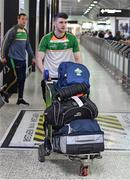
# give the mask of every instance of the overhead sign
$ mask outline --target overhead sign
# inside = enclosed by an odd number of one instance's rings
[[[108,13],[112,13],[112,14],[117,12],[120,13],[122,12],[122,10],[114,9],[101,9],[101,13],[106,13],[104,12]]]
[[[69,20],[68,23],[71,24],[78,24],[78,21],[76,20]]]
[[[107,16],[116,17],[130,17],[130,10],[120,9],[100,9],[100,16],[109,17]]]

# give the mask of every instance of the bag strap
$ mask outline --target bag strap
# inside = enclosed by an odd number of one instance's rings
[[[84,105],[80,98],[77,96],[72,96],[71,98],[77,103],[79,107],[82,107]]]
[[[55,125],[58,125],[58,122],[60,113],[61,105],[60,107],[60,102],[59,101],[55,101],[53,102],[54,110],[54,119]],[[58,106],[57,107],[57,105],[58,105]]]

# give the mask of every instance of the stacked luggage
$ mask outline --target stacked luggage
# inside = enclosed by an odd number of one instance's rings
[[[88,69],[84,65],[76,63],[70,62],[64,62],[60,64],[58,71],[58,81],[54,85],[57,91],[54,100],[50,106],[44,111],[45,121],[48,125],[52,125],[53,129],[52,141],[53,151],[65,154],[69,156],[73,156],[88,155],[86,156],[93,154],[97,154],[104,150],[104,132],[100,128],[98,123],[95,119],[98,115],[98,109],[94,102],[91,101],[89,97],[90,91],[90,86],[89,82],[90,74]],[[48,143],[48,139],[44,141]],[[51,144],[50,147],[51,150]]]

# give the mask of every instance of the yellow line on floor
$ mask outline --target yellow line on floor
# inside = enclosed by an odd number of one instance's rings
[[[118,143],[120,142],[110,139],[104,138],[104,141],[114,143]]]
[[[101,121],[105,123],[109,123],[121,125],[121,124],[118,120],[116,121],[111,120],[107,119],[100,118],[96,118],[96,120]]]
[[[99,126],[100,125],[104,127],[107,127],[117,129],[124,130],[124,128],[120,125],[108,124],[101,122],[99,122]]]
[[[37,138],[35,139],[44,140],[45,138],[45,136],[40,135],[36,135],[35,133],[34,139]]]
[[[117,117],[104,116],[102,115],[103,116],[100,115],[96,118],[100,119],[104,119],[108,120],[119,121],[117,118]]]
[[[44,122],[45,120],[43,115],[40,115],[39,117],[37,126],[35,132],[33,139],[35,141],[39,142],[44,140],[45,138],[44,124]]]
[[[46,133],[42,130],[40,130],[36,129],[35,132],[35,133],[39,133],[44,135]]]
[[[128,135],[125,133],[126,132],[118,129],[114,129],[102,126],[103,127],[101,127],[105,134],[105,132],[108,132],[122,135]]]
[[[44,129],[43,126],[44,125],[38,125],[37,128]]]
[[[38,127],[39,125],[43,126],[44,124],[44,122],[38,122]]]

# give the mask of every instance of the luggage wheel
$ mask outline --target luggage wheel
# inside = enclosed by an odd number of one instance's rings
[[[51,143],[49,139],[47,137],[44,141],[44,143],[40,144],[38,150],[38,158],[40,162],[45,162],[45,156],[49,156],[52,149]]]
[[[87,159],[82,158],[80,159],[81,163],[80,170],[80,176],[88,176],[90,172],[90,166],[93,160],[92,158],[91,160],[91,156],[89,153],[86,158]]]
[[[80,167],[80,176],[88,176],[89,174],[89,166],[84,166],[83,163]]]
[[[45,155],[50,155],[50,153],[52,149],[52,147],[51,142],[49,138],[45,138],[44,143],[44,147],[45,151],[47,154]]]
[[[38,148],[38,160],[41,162],[45,162],[45,153],[44,144],[40,144]]]

